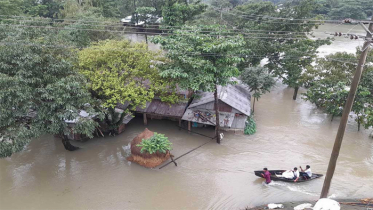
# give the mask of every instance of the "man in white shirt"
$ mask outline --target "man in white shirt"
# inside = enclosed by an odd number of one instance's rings
[[[306,171],[305,169],[304,171],[300,165],[301,173],[300,175],[304,177],[306,179],[308,179],[312,177],[312,172],[309,165],[306,165]]]
[[[292,169],[293,175],[294,173],[294,178],[293,178],[295,183],[296,182],[297,182],[299,178],[300,174],[296,167],[295,166],[293,171]]]

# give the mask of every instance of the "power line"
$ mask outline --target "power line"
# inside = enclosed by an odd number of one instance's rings
[[[248,35],[263,35],[276,37],[277,36],[291,36],[295,38],[299,37],[300,38],[305,38],[305,37],[298,35],[296,34],[298,33],[291,34],[293,33],[286,34],[270,33],[258,32],[252,33],[244,32],[239,34]],[[165,34],[163,31],[169,31],[171,32],[175,30],[169,29],[149,28],[142,28],[145,30],[156,30],[161,31],[163,32],[151,32],[147,31],[146,33],[152,34],[156,33],[161,34]],[[205,33],[209,33],[213,32],[227,34],[236,34],[236,31],[229,30],[221,32],[208,30],[202,30],[197,32]],[[93,26],[98,27],[96,26],[109,27],[119,27],[125,29],[128,27],[120,26],[115,26],[99,25],[95,25],[83,24],[86,25]],[[190,32],[195,32],[195,30],[187,30],[181,29],[183,30],[178,29],[177,31]],[[1,25],[14,26],[18,26],[21,24],[0,24]],[[82,30],[85,28],[77,28],[73,27],[77,30]],[[138,29],[138,27],[130,27],[128,28],[134,29]],[[39,26],[42,27],[56,27],[54,26]],[[34,27],[36,27],[37,26],[30,25],[30,26]],[[21,25],[24,26],[29,26],[29,25]],[[104,29],[107,30],[113,30],[111,29]],[[96,29],[98,30],[103,30],[101,29]],[[95,29],[91,29],[94,30],[96,30]],[[75,26],[77,25],[72,25]]]
[[[122,27],[134,29],[138,29],[142,27],[137,26],[134,24],[128,24],[124,27],[123,24],[117,22],[97,21],[73,20],[75,19],[50,19],[34,20],[32,19],[37,19],[36,18],[25,16],[11,16],[9,17],[27,18],[29,19],[16,19],[12,18],[4,19],[2,20],[15,21],[36,22],[51,24],[52,23],[69,24],[65,22],[56,22],[56,20],[72,21],[79,22],[83,22],[83,23],[77,24],[80,25],[100,27],[117,27],[122,28]],[[257,32],[280,33],[302,34],[306,34],[325,33],[329,34],[333,32],[330,32],[307,31],[302,32],[300,31],[282,31],[260,30],[238,29],[226,29],[224,30],[233,31],[240,31],[244,30],[248,32]],[[153,25],[147,24],[147,26],[153,26],[151,27],[146,27],[146,29],[153,30],[171,31],[175,29],[178,29],[187,31],[187,29],[182,29],[185,28],[193,28],[193,26],[190,27],[186,26],[180,27],[182,26],[171,26],[157,25]],[[110,23],[112,25],[84,24],[85,21],[86,22]],[[8,17],[10,16],[4,15],[0,15],[0,16],[4,16]],[[283,25],[289,24],[281,22],[281,24],[285,24]]]
[[[209,53],[183,53],[183,55],[191,56],[212,57],[234,57],[255,58],[275,58],[284,59],[295,60],[299,60],[299,58],[303,58],[307,59],[312,58],[316,58],[314,59],[321,58],[313,54],[305,54],[298,56],[281,55],[277,56],[271,55],[261,55],[239,54],[229,54]],[[60,45],[51,45],[37,44],[29,42],[30,43],[14,42],[0,42],[0,46],[15,46],[19,45],[24,46],[34,46],[38,47],[57,48],[75,49],[78,48],[74,46]],[[357,59],[347,59],[341,60],[330,58],[324,58],[324,59],[337,61],[340,62],[344,62],[346,63],[352,61],[357,61]],[[128,48],[124,50],[126,50],[140,52],[150,52],[147,50],[145,50]],[[83,49],[92,48],[93,49],[97,46],[90,46],[92,47],[87,47],[81,48],[79,49]],[[123,51],[123,49],[110,49],[113,51]],[[322,53],[324,52],[320,52],[318,53]],[[349,63],[352,64],[354,63]]]
[[[62,30],[73,30],[80,31],[78,30],[85,31],[108,32],[116,33],[131,34],[140,34],[161,35],[180,35],[192,36],[196,35],[191,33],[190,34],[172,33],[169,34],[160,32],[135,32],[118,30],[100,29],[87,29],[75,28],[59,27],[39,26],[20,25],[10,24],[0,24],[0,26],[13,26],[27,28],[41,28],[45,29]],[[306,37],[302,38],[280,37],[250,37],[248,38],[259,39],[283,39],[288,40],[308,40],[310,39]],[[236,38],[240,36],[239,35],[235,36],[231,36],[227,35],[229,36],[223,36],[226,37]],[[199,36],[213,36],[211,35],[203,34],[199,34]],[[264,34],[270,36],[272,35]]]
[[[10,26],[26,28],[40,28],[44,29],[63,30],[87,31],[104,32],[120,33],[125,34],[159,35],[169,35],[171,36],[173,35],[192,36],[197,34],[188,33],[190,34],[182,33],[174,33],[152,32],[147,32],[127,31],[121,30],[99,29],[93,29],[71,28],[62,27],[40,26],[21,25],[11,24],[0,24],[0,26],[6,26],[10,27]],[[282,37],[278,36],[284,34],[269,34],[249,33],[245,33],[240,35],[246,35],[242,37],[254,39],[261,39],[268,40],[268,39],[279,40],[323,40],[321,39],[309,38],[305,36],[297,37],[298,36],[293,37],[289,36],[290,37]],[[236,36],[228,35],[224,35],[223,37],[233,38],[237,38],[240,34]],[[264,35],[259,37],[251,36],[246,36],[250,34],[255,35]],[[214,35],[203,34],[199,34],[199,36],[212,36]],[[200,32],[214,32],[218,33],[220,32],[214,31],[197,31]],[[345,43],[342,41],[332,41],[335,42],[341,42]],[[234,32],[226,32],[226,34],[232,33]],[[177,30],[176,32],[180,31],[183,32],[183,30]],[[351,40],[354,41],[359,41],[357,40]],[[190,31],[193,32],[197,32],[195,31]],[[328,35],[332,35],[334,34],[330,34]]]
[[[114,23],[111,25],[104,25],[90,24],[86,24],[82,23],[84,24],[74,24],[74,26],[77,25],[89,26],[100,27],[105,27],[124,28],[130,28],[137,29],[142,28],[166,31],[172,31],[172,30],[180,28],[181,27],[172,27],[174,26],[168,27],[166,26],[165,28],[159,27],[154,28],[150,27],[142,27],[136,26],[133,24],[129,24],[125,26],[122,24],[118,23]],[[10,19],[4,19],[2,20],[26,22],[44,23],[49,24],[53,23],[64,24],[68,25],[70,23],[66,22],[54,22],[38,20]],[[255,32],[253,31],[258,32],[265,33],[263,32],[276,33],[282,33],[287,32],[293,34],[315,33],[324,33],[322,32],[304,32],[284,31],[280,31],[260,30],[248,30],[246,31]],[[233,31],[239,31],[239,29],[226,29],[224,30]],[[148,25],[147,23],[147,26],[161,26],[159,25]],[[192,30],[180,29],[178,30],[190,31]],[[203,32],[207,32],[209,31],[205,31]],[[187,25],[186,28],[188,29]],[[193,27],[188,27],[191,28]]]

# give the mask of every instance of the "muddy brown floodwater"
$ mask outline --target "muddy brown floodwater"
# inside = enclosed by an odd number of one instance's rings
[[[60,140],[48,135],[35,140],[22,152],[15,154],[10,158],[0,159],[0,209],[235,209],[267,203],[297,200],[313,200],[318,198],[324,179],[299,184],[276,182],[268,186],[263,184],[263,179],[256,177],[252,171],[266,167],[273,169],[290,169],[295,166],[310,164],[314,172],[325,173],[338,125],[338,118],[331,122],[329,117],[309,103],[299,99],[293,102],[292,97],[293,90],[279,84],[273,91],[260,99],[256,109],[257,133],[251,136],[226,133],[221,145],[211,142],[178,160],[178,168],[171,164],[162,169],[147,169],[135,164],[130,164],[125,158],[127,149],[123,148],[139,133],[145,128],[140,117],[136,118],[129,125],[124,134],[114,137],[92,139],[84,143],[74,143],[83,149],[73,152],[65,151]],[[334,198],[358,198],[372,196],[373,182],[373,139],[368,137],[369,130],[358,132],[356,124],[349,122],[330,193]],[[184,130],[178,130],[177,123],[165,120],[150,120],[148,128],[155,132],[165,133],[173,143],[173,152],[176,157],[195,147],[204,143],[210,139],[194,134],[189,134]],[[213,135],[213,129],[198,129],[193,130],[208,135]]]
[[[271,169],[290,169],[295,166],[310,164],[313,172],[325,173],[339,123],[338,118],[331,122],[331,118],[313,105],[298,98],[296,102],[292,100],[293,90],[279,83],[272,92],[263,96],[256,105],[257,134],[250,136],[226,133],[221,145],[211,142],[178,160],[178,168],[171,164],[162,169],[147,169],[126,160],[129,142],[145,128],[140,118],[135,118],[124,133],[116,137],[96,138],[83,143],[74,143],[83,149],[73,152],[65,151],[60,140],[50,136],[45,136],[31,142],[23,152],[15,154],[10,158],[0,159],[0,209],[157,209],[239,209],[274,202],[316,200],[321,191],[324,178],[310,182],[297,184],[277,182],[267,186],[263,184],[263,179],[256,177],[252,171],[267,167]],[[347,129],[329,195],[335,198],[356,198],[371,197],[373,193],[373,139],[368,137],[371,131],[365,130],[358,132],[356,124],[350,119]],[[149,120],[148,128],[153,131],[166,134],[174,145],[173,153],[176,157],[210,140],[204,137],[181,130],[176,127],[177,123],[165,120]],[[359,43],[352,41],[341,45],[342,38],[332,45],[324,47],[321,51],[333,52],[346,50],[352,53]],[[194,131],[210,136],[214,133],[213,129],[194,128]],[[332,30],[330,26],[323,26],[319,31]],[[342,32],[349,31],[347,27]]]

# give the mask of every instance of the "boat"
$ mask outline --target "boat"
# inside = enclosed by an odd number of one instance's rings
[[[287,170],[267,170],[270,172],[271,176],[271,180],[278,181],[290,182],[294,182],[294,180],[293,179],[283,178],[285,177],[280,177],[281,174]],[[308,179],[304,179],[301,175],[297,182],[303,182],[310,181],[321,177],[324,175],[320,174],[312,173],[312,177]],[[263,170],[259,170],[261,171],[254,171],[255,175],[259,177],[264,178],[261,174],[263,173],[264,174]]]

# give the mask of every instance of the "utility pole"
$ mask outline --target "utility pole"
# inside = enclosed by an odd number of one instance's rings
[[[368,52],[369,51],[369,47],[372,42],[373,24],[371,21],[368,28],[365,27],[364,23],[360,23],[367,32],[367,33],[360,57],[356,72],[353,79],[348,97],[343,112],[341,120],[336,137],[329,163],[320,198],[326,198],[328,194],[336,166],[337,161],[342,143],[349,114],[351,111],[354,100],[363,70]],[[373,22],[373,16],[372,19]]]

